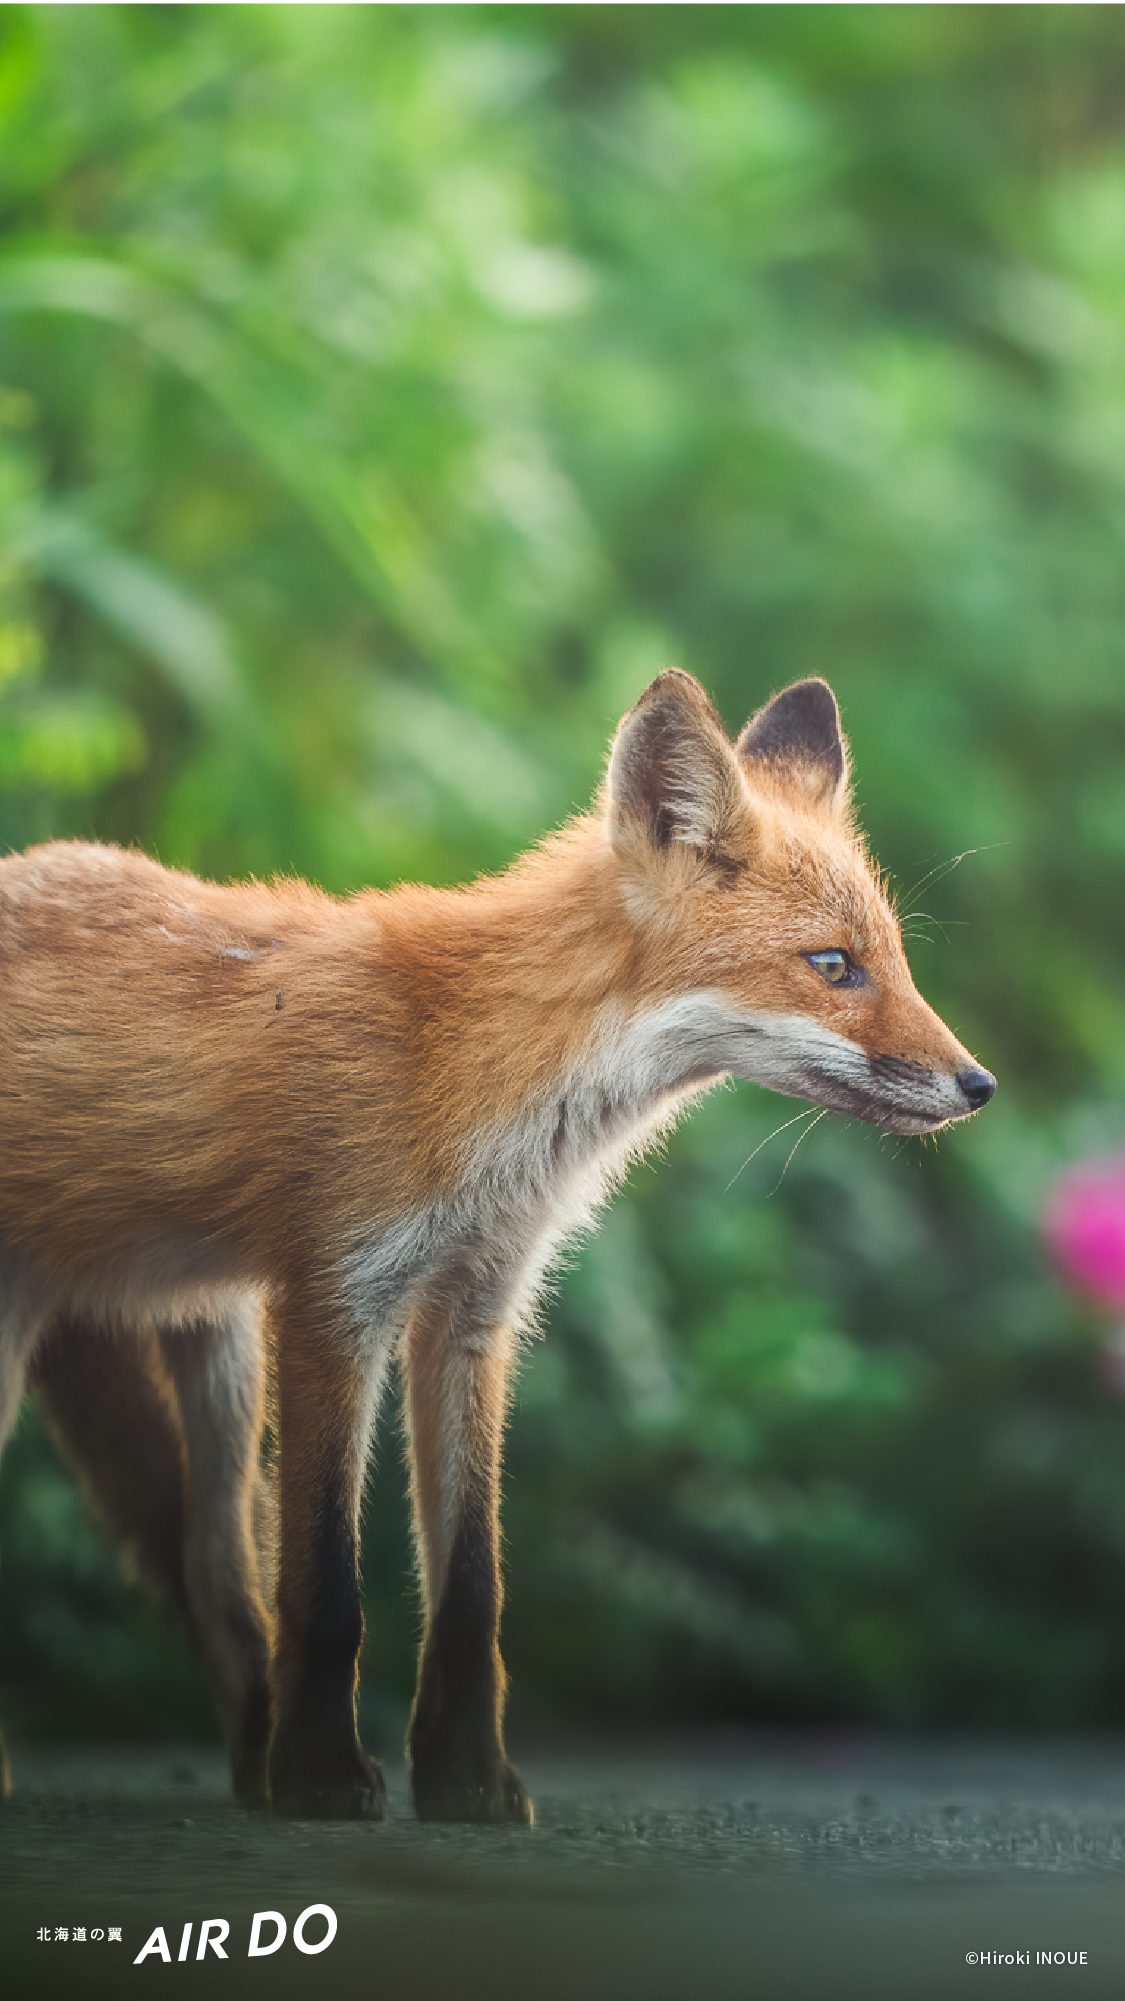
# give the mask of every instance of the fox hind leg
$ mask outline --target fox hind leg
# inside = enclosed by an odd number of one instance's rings
[[[255,1314],[242,1307],[223,1320],[206,1321],[159,1335],[124,1327],[111,1334],[71,1316],[58,1319],[37,1347],[30,1375],[50,1429],[113,1534],[142,1577],[178,1610],[208,1670],[228,1738],[235,1792],[248,1804],[264,1803],[266,1746],[269,1726],[269,1648],[270,1492],[258,1469],[264,1378]]]
[[[30,1379],[55,1442],[89,1491],[97,1509],[140,1575],[175,1607],[194,1636],[194,1623],[184,1584],[184,1440],[173,1385],[155,1336],[129,1331],[109,1335],[75,1320],[57,1321],[36,1349]]]
[[[0,1240],[0,1455],[15,1425],[34,1353],[50,1317],[50,1306],[19,1253]],[[0,1738],[0,1801],[10,1792],[10,1768],[6,1750]]]
[[[415,1532],[424,1603],[424,1626],[417,1691],[407,1739],[415,1806],[419,1819],[530,1824],[534,1813],[519,1773],[506,1756],[501,1729],[506,1680],[499,1649],[501,1590],[498,1511],[501,1435],[506,1407],[511,1339],[502,1329],[491,1330],[482,1342],[465,1340],[465,1302],[437,1294],[414,1316],[406,1343],[406,1406]]]
[[[246,1806],[266,1806],[269,1801],[267,1770],[272,1711],[270,1677],[272,1623],[268,1605],[271,1559],[270,1492],[261,1471],[261,1445],[265,1413],[265,1372],[259,1310],[255,1301],[234,1303],[225,1315],[161,1333],[161,1350],[173,1384],[184,1443],[182,1584],[192,1627],[210,1677],[224,1725],[236,1797]]]

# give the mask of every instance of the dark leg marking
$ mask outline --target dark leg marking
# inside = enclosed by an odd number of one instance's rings
[[[358,1514],[367,1431],[360,1418],[361,1386],[356,1370],[323,1351],[311,1356],[287,1354],[279,1344],[279,1444],[281,1512],[276,1678],[277,1724],[268,1762],[274,1811],[300,1818],[383,1818],[386,1792],[379,1766],[361,1749],[356,1726],[357,1661],[363,1637],[358,1570]]]
[[[532,1808],[520,1776],[504,1753],[501,1721],[506,1682],[498,1645],[501,1594],[487,1484],[473,1479],[466,1490],[463,1516],[454,1539],[441,1603],[426,1640],[408,1742],[417,1817],[453,1821],[532,1823]]]
[[[439,1295],[411,1326],[408,1344],[407,1397],[416,1534],[426,1600],[426,1622],[416,1698],[407,1740],[416,1812],[421,1819],[531,1824],[532,1807],[517,1771],[506,1757],[501,1730],[506,1681],[499,1649],[501,1591],[498,1514],[500,1438],[506,1399],[507,1354],[502,1344],[495,1353],[459,1347],[447,1310]],[[468,1302],[460,1302],[461,1325],[469,1316]]]

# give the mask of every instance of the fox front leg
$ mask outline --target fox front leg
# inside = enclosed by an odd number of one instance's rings
[[[344,1339],[333,1341],[311,1318],[291,1307],[281,1311],[276,1329],[280,1511],[275,1690],[276,1727],[269,1758],[269,1779],[274,1811],[300,1818],[384,1818],[385,1792],[382,1772],[359,1743],[356,1719],[358,1659],[363,1637],[358,1565],[358,1520],[368,1441],[384,1367],[362,1362]]]
[[[420,1820],[532,1823],[533,1809],[518,1772],[506,1757],[501,1730],[506,1680],[498,1646],[501,1603],[498,1509],[501,1434],[506,1405],[511,1338],[498,1328],[481,1337],[463,1300],[437,1295],[421,1307],[410,1325],[406,1351],[406,1397],[414,1525],[424,1601],[424,1628],[416,1696],[407,1741],[415,1807]]]

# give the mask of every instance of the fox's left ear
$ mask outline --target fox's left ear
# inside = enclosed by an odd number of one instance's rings
[[[836,817],[846,813],[848,797],[848,753],[835,696],[824,679],[809,677],[779,692],[750,719],[737,741],[737,751],[751,783],[758,772],[767,776],[827,816]]]

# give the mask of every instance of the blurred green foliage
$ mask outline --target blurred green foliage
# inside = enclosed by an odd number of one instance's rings
[[[1114,8],[88,8],[4,9],[0,36],[0,841],[94,833],[213,875],[299,870],[333,889],[494,869],[590,795],[615,718],[670,660],[704,680],[733,730],[773,687],[812,671],[831,679],[854,744],[863,822],[903,892],[915,971],[926,994],[1002,1081],[986,1118],[926,1149],[824,1121],[790,1162],[792,1105],[743,1088],[708,1101],[575,1259],[522,1376],[510,1437],[508,1657],[524,1712],[1050,1725],[1119,1722],[1125,1712],[1125,1413],[1099,1362],[1105,1329],[1044,1271],[1034,1229],[1039,1200],[1061,1162],[1125,1137],[1120,888],[1125,847],[1125,48]],[[46,1691],[77,1728],[194,1724],[202,1701],[174,1646],[75,1512],[32,1419],[5,1461],[7,1682]],[[368,1527],[369,1688],[405,1705],[414,1635],[395,1428],[388,1421]]]

